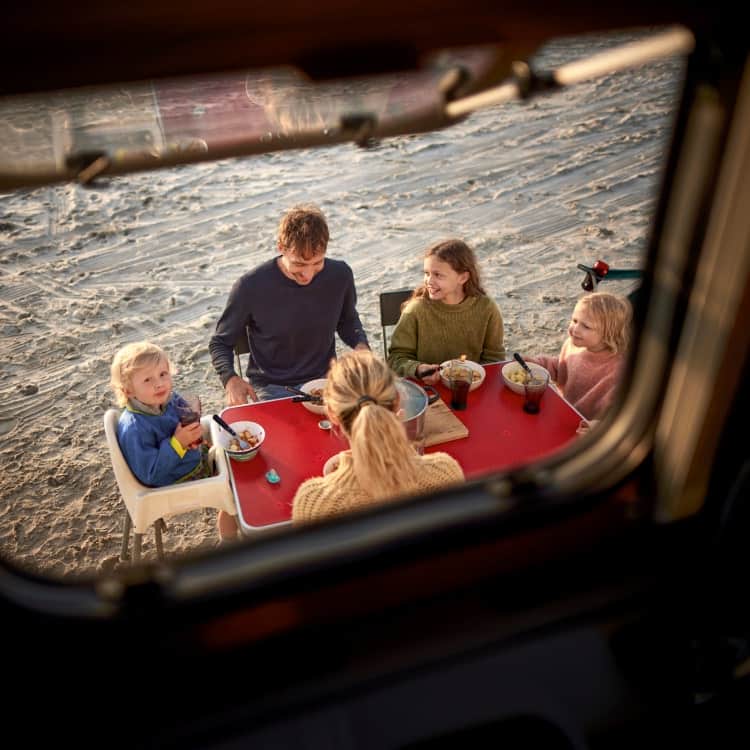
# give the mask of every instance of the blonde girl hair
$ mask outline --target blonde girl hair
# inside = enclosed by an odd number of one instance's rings
[[[451,238],[438,241],[426,249],[423,255],[424,258],[433,256],[440,260],[449,264],[453,270],[459,273],[469,272],[469,277],[463,287],[465,297],[486,296],[486,292],[481,283],[481,276],[476,256],[472,248],[460,239]],[[427,287],[423,284],[415,289],[411,299],[427,298]]]
[[[327,411],[350,442],[353,471],[360,487],[376,500],[416,490],[417,486],[414,476],[414,459],[416,454],[407,437],[404,425],[396,412],[399,407],[399,395],[394,374],[385,361],[366,350],[354,350],[344,354],[332,363],[329,370],[324,395]]]
[[[632,315],[632,306],[628,299],[622,296],[603,292],[593,292],[579,299],[578,304],[589,312],[595,323],[605,345],[612,353],[626,352],[630,343]]]
[[[164,360],[171,373],[173,370],[169,358],[161,347],[148,341],[140,341],[125,345],[115,353],[111,366],[110,385],[115,395],[116,401],[119,406],[124,407],[129,400],[125,390],[130,388],[132,384],[132,378],[135,371],[143,367],[155,365]]]

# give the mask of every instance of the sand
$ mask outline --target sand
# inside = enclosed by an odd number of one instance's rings
[[[347,260],[356,275],[360,314],[374,350],[381,351],[378,292],[417,285],[421,276],[421,251],[435,239],[457,235],[470,243],[480,256],[486,290],[498,303],[505,319],[508,351],[556,354],[563,340],[568,317],[582,291],[578,264],[603,259],[618,268],[637,268],[643,261],[669,139],[681,67],[672,60],[606,76],[543,98],[504,105],[479,112],[452,128],[424,135],[391,139],[369,150],[346,145],[162,170],[113,179],[105,188],[89,189],[71,184],[0,195],[0,404],[0,499],[0,552],[7,561],[52,577],[88,575],[118,567],[123,508],[103,438],[102,416],[114,403],[108,384],[110,360],[118,347],[133,340],[150,339],[165,347],[177,365],[176,388],[200,392],[206,411],[220,411],[224,393],[211,365],[206,345],[233,282],[241,273],[275,255],[275,230],[283,210],[299,202],[316,202],[326,212],[331,232],[328,256]],[[217,546],[214,510],[202,510],[169,519],[164,549],[169,556],[203,551]],[[612,43],[589,38],[559,42],[540,51],[536,66],[546,70]],[[635,282],[611,281],[601,288],[626,294]],[[154,559],[153,534],[144,537],[144,558]]]

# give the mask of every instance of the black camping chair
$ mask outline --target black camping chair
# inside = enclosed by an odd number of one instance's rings
[[[402,304],[411,297],[413,289],[403,289],[394,291],[380,293],[379,298],[379,302],[382,331],[382,342],[385,359],[388,355],[388,335],[387,328],[394,326],[398,321],[400,317]]]
[[[245,371],[242,365],[241,355],[250,354],[249,331],[247,327],[245,327],[242,334],[234,344],[234,350],[237,372],[241,378],[245,378]]]

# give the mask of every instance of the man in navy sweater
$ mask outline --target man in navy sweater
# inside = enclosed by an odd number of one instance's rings
[[[209,344],[212,363],[225,387],[227,405],[241,405],[250,400],[264,400],[289,396],[286,385],[299,386],[312,379],[325,377],[331,360],[335,355],[335,332],[351,348],[370,348],[356,308],[356,294],[352,270],[344,261],[325,258],[330,231],[323,213],[316,206],[304,205],[292,208],[284,215],[279,226],[278,247],[280,255],[243,275],[233,286]],[[249,332],[250,355],[246,381],[234,371],[233,346],[247,328]]]

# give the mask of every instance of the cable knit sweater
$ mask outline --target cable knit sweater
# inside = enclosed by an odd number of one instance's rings
[[[315,477],[307,480],[300,485],[293,500],[292,517],[293,522],[314,521],[380,504],[386,500],[372,498],[370,494],[360,486],[354,474],[351,454],[349,450],[341,452],[338,469],[323,477]],[[417,494],[441,487],[448,484],[463,481],[464,473],[457,461],[444,452],[414,456],[414,476],[418,484],[413,492]]]
[[[481,363],[493,362],[505,359],[503,320],[497,304],[487,295],[466,298],[456,306],[423,298],[410,301],[403,311],[392,335],[388,361],[397,374],[406,377],[414,377],[417,366],[421,363],[437,364],[465,353],[469,360]]]
[[[564,397],[587,419],[601,419],[613,401],[616,389],[620,381],[626,359],[622,353],[615,354],[608,350],[597,352],[591,352],[584,348],[574,346],[569,337],[563,344],[558,358],[543,356],[526,358],[543,366],[550,372],[550,376],[560,388]]]

